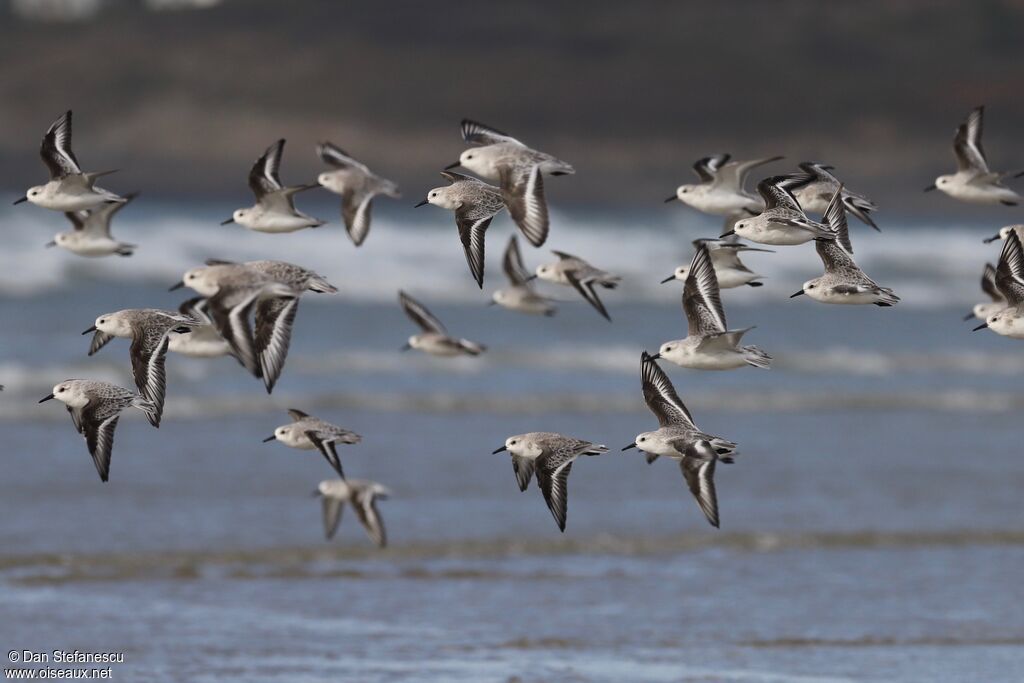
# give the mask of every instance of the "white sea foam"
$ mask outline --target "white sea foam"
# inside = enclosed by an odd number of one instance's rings
[[[391,302],[399,286],[417,291],[434,302],[478,301],[481,295],[468,279],[455,230],[443,217],[391,208],[375,216],[375,232],[360,250],[353,248],[339,222],[286,237],[248,233],[233,226],[218,226],[219,206],[201,209],[142,204],[120,216],[115,230],[126,240],[141,245],[131,258],[82,259],[42,246],[67,225],[60,214],[15,207],[0,209],[0,218],[5,230],[5,248],[0,255],[0,293],[10,296],[73,285],[84,277],[110,281],[172,283],[183,271],[209,257],[249,260],[271,256],[316,269],[338,284],[349,301]],[[585,215],[554,210],[550,242],[541,250],[525,249],[524,258],[530,267],[550,258],[548,247],[574,253],[601,267],[624,276],[625,282],[615,296],[618,301],[664,300],[665,287],[658,282],[691,256],[690,239],[717,235],[721,224],[701,217],[627,211]],[[882,235],[859,229],[854,235],[856,258],[868,274],[894,288],[903,299],[902,306],[929,307],[973,305],[980,296],[978,284],[983,263],[997,258],[998,246],[981,244],[998,226],[909,227],[886,223]],[[745,257],[753,269],[766,276],[766,287],[743,292],[749,301],[778,301],[822,270],[812,245],[778,248],[776,254],[750,254]],[[486,291],[502,282],[499,265],[501,246],[513,229],[510,221],[501,216],[489,230]]]

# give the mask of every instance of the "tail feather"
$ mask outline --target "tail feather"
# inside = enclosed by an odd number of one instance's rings
[[[769,369],[773,360],[771,356],[756,346],[747,346],[743,348],[744,352],[744,360],[750,365],[757,368],[765,369]]]
[[[459,344],[464,351],[470,355],[477,356],[485,352],[487,348],[486,346],[466,339],[460,339]]]
[[[326,293],[333,294],[339,291],[335,286],[328,282],[324,277],[316,276],[309,281],[308,289],[318,293]]]

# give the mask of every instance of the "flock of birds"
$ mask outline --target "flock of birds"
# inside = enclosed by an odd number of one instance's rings
[[[700,430],[658,360],[693,369],[770,368],[772,356],[742,340],[751,329],[728,327],[720,290],[760,286],[763,278],[742,264],[741,253],[767,250],[740,241],[781,247],[814,242],[825,271],[794,293],[828,304],[892,306],[901,300],[891,289],[877,284],[855,263],[846,214],[875,229],[875,202],[846,188],[827,164],[801,163],[798,172],[766,177],[757,184],[757,195],[744,189],[749,172],[783,157],[739,161],[722,154],[702,158],[693,165],[700,182],[681,185],[670,199],[706,213],[725,217],[726,229],[720,237],[695,240],[693,258],[662,282],[682,281],[682,307],[689,326],[686,338],[665,342],[655,354],[641,353],[641,386],[645,401],[660,428],[639,434],[622,450],[639,449],[650,463],[661,456],[678,461],[688,487],[711,526],[720,526],[714,475],[717,463],[733,463],[738,444]],[[93,334],[89,356],[117,337],[131,340],[129,354],[137,392],[99,381],[70,379],[57,384],[41,402],[56,399],[64,403],[78,432],[84,437],[101,480],[108,480],[115,427],[123,409],[138,407],[154,427],[160,426],[166,390],[165,360],[168,351],[199,357],[232,356],[271,393],[283,370],[300,299],[307,292],[334,294],[338,289],[314,271],[275,259],[239,263],[214,259],[187,271],[173,289],[188,287],[196,293],[176,310],[128,309],[100,315],[84,334]],[[485,235],[494,217],[505,210],[531,246],[543,246],[550,228],[544,177],[574,174],[573,166],[493,128],[464,119],[461,135],[469,147],[440,174],[449,184],[429,190],[421,203],[452,211],[470,272],[478,287],[484,287]],[[286,186],[280,181],[284,139],[272,144],[251,168],[248,181],[257,202],[223,221],[266,233],[288,233],[325,224],[295,207],[295,195],[319,186],[341,196],[341,215],[348,234],[357,248],[368,238],[374,197],[400,197],[397,187],[333,144],[323,142],[316,151],[328,168],[314,183]],[[64,213],[74,229],[58,234],[50,244],[82,256],[131,255],[136,246],[113,238],[110,221],[136,195],[118,195],[95,184],[110,172],[83,172],[71,148],[72,116],[70,110],[49,126],[40,150],[51,177],[17,201]],[[336,446],[361,442],[357,434],[295,409],[288,411],[291,420],[268,437],[293,448],[320,451],[337,476],[318,485],[326,537],[334,536],[344,503],[350,503],[373,542],[383,547],[386,537],[376,503],[390,493],[382,484],[346,478]],[[616,288],[621,278],[567,252],[555,251],[556,260],[528,271],[515,235],[504,251],[503,270],[510,284],[494,292],[491,303],[525,314],[553,316],[557,301],[536,291],[535,279],[572,288],[604,318],[612,320],[598,292]],[[606,446],[552,432],[533,432],[509,437],[494,453],[509,452],[519,489],[525,491],[534,475],[560,531],[566,528],[568,476],[576,459],[608,452]],[[997,265],[986,264],[982,287],[992,301],[978,304],[969,316],[1000,335],[1024,339],[1024,225],[1007,226],[987,241],[1004,241]],[[1010,174],[991,172],[981,143],[983,107],[972,111],[954,136],[957,173],[939,176],[930,187],[964,202],[1016,205],[1022,198],[1002,182]],[[404,291],[398,291],[399,304],[419,330],[403,346],[437,356],[478,356],[487,350],[482,344],[452,335],[429,309]],[[477,177],[454,172],[457,166]]]

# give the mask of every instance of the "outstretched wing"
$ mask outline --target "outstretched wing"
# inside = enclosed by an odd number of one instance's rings
[[[66,113],[52,123],[43,138],[40,150],[41,158],[49,170],[51,180],[57,180],[73,174],[80,174],[81,170],[78,162],[71,148],[72,126],[72,113],[69,109]]]
[[[468,213],[460,209],[455,212],[457,227],[464,250],[468,266],[474,279],[482,289],[485,261],[485,235],[494,215],[475,219],[469,217]]]
[[[468,119],[463,119],[461,123],[461,130],[464,141],[474,146],[483,146],[501,143],[510,143],[523,146],[523,143],[505,133],[481,123]]]
[[[714,154],[697,160],[693,165],[693,169],[702,183],[710,183],[714,182],[721,167],[727,163],[731,157],[729,154]]]
[[[341,499],[329,496],[321,496],[323,524],[325,536],[328,540],[332,539],[335,535],[341,519],[344,503]]]
[[[539,165],[534,165],[524,172],[509,168],[502,168],[500,175],[500,181],[503,199],[514,222],[531,244],[536,247],[542,246],[547,238],[549,227],[549,215],[544,193],[544,183]]]
[[[368,493],[362,493],[356,495],[353,501],[353,507],[368,536],[377,546],[382,548],[386,546],[386,532],[383,522],[376,505],[376,497]]]
[[[546,503],[560,530],[564,533],[567,517],[567,482],[572,466],[572,460],[567,461],[549,470],[545,465],[546,457],[538,463],[536,472],[538,484],[542,492]]]
[[[314,430],[307,430],[304,433],[309,440],[314,446],[325,458],[341,479],[345,479],[345,477],[335,445],[332,440],[325,440],[325,436],[319,432]]]
[[[402,307],[407,316],[418,326],[425,332],[430,333],[432,332],[446,335],[447,332],[443,324],[421,304],[403,291],[399,290],[399,300]]]
[[[255,320],[254,350],[258,357],[266,390],[270,393],[282,373],[289,349],[292,329],[297,312],[299,301],[298,297],[280,297],[261,300],[256,307]]]
[[[716,458],[714,451],[708,442],[702,440],[690,448],[687,452],[706,454],[710,451],[708,458],[688,455],[680,461],[680,467],[689,489],[710,524],[715,527],[719,528],[719,518],[717,496],[713,477],[715,472]]]
[[[520,457],[513,455],[512,460],[513,468],[520,491],[526,491],[535,469],[535,461],[529,458]]]
[[[114,435],[119,417],[118,411],[105,418],[100,418],[91,404],[83,409],[81,417],[82,431],[85,437],[88,449],[102,482],[108,482]],[[101,405],[96,403],[97,408]]]
[[[641,375],[643,396],[648,407],[658,420],[660,427],[673,426],[682,426],[696,429],[692,416],[679,397],[667,376],[654,360],[644,351],[641,356]]]
[[[325,141],[319,144],[316,149],[319,158],[325,163],[336,168],[350,168],[359,170],[370,176],[370,170],[363,164],[337,146],[330,142]]]
[[[979,106],[970,112],[966,120],[958,127],[954,142],[954,149],[959,171],[972,171],[978,174],[988,174],[989,170],[981,139],[983,124],[984,106]]]
[[[264,196],[283,189],[279,176],[279,171],[285,140],[280,139],[269,147],[251,168],[249,175],[249,186],[258,201],[262,200]]]
[[[503,270],[510,283],[516,286],[523,286],[528,282],[530,276],[524,265],[521,253],[516,236],[512,235],[503,256]]]
[[[722,332],[727,329],[717,277],[706,244],[699,244],[690,266],[685,282],[682,298],[682,305],[688,321],[688,334],[698,336]]]

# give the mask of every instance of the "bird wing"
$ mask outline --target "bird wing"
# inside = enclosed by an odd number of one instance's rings
[[[321,496],[322,514],[324,531],[325,537],[329,540],[333,538],[338,528],[343,511],[344,503],[341,499],[330,496]]]
[[[474,146],[483,146],[501,143],[510,143],[521,146],[525,146],[523,143],[505,133],[481,123],[468,119],[463,119],[461,123],[461,131],[464,141]]]
[[[266,390],[270,393],[281,374],[288,354],[293,325],[297,312],[299,301],[298,297],[276,297],[262,300],[256,305],[255,319],[254,350],[258,357]]]
[[[677,394],[671,382],[665,373],[651,357],[644,351],[641,356],[641,375],[643,396],[648,407],[658,420],[660,427],[673,426],[680,426],[696,429],[692,416]]]
[[[447,332],[443,324],[423,305],[402,291],[399,291],[399,300],[402,307],[407,316],[418,326],[425,332],[447,335]]]
[[[694,336],[725,331],[727,327],[717,279],[706,244],[699,245],[691,263],[685,282],[682,298],[682,305],[688,321],[689,334]]]
[[[264,153],[259,157],[250,170],[248,182],[250,188],[259,203],[266,195],[284,189],[279,177],[279,171],[285,140],[281,139],[268,147]]]
[[[550,457],[541,456],[538,460],[536,469],[537,481],[546,503],[560,530],[564,533],[567,516],[567,480],[572,468],[572,459],[559,463],[550,463],[553,467],[549,466]]]
[[[308,430],[303,433],[314,446],[324,457],[341,479],[345,479],[345,477],[339,457],[336,451],[335,443],[327,435],[323,434],[317,430]]]
[[[710,458],[687,456],[680,460],[680,466],[685,480],[690,491],[710,524],[715,527],[719,528],[719,518],[717,496],[713,477],[715,472],[716,458],[713,450],[708,442],[703,440],[687,449],[693,452],[699,452],[705,449],[710,450]]]
[[[317,154],[324,163],[336,168],[356,169],[367,175],[372,175],[368,168],[362,163],[337,146],[330,142],[325,141],[319,144],[316,149]]]
[[[52,123],[42,140],[40,151],[41,158],[49,170],[52,181],[64,178],[70,175],[82,173],[78,162],[71,148],[72,128],[72,113],[69,109],[66,113]]]
[[[957,161],[959,171],[971,171],[977,174],[985,174],[989,173],[986,157],[981,140],[983,125],[984,106],[980,106],[971,111],[966,119],[958,128],[954,140],[954,151]]]
[[[521,286],[526,285],[530,276],[524,265],[521,253],[516,236],[512,235],[504,253],[503,260],[503,270],[510,283],[515,286]]]
[[[539,165],[533,165],[524,171],[506,167],[500,171],[500,182],[503,200],[513,220],[526,238],[536,247],[542,246],[547,239],[549,228],[549,215],[544,193],[544,183]]]

